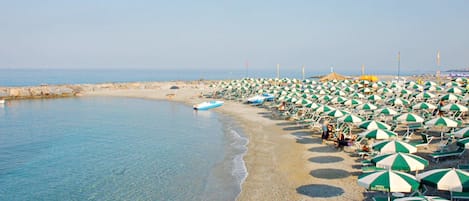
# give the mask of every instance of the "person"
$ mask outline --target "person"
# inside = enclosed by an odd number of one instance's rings
[[[343,150],[344,146],[348,146],[349,142],[345,137],[345,136],[341,131],[339,135],[339,136],[336,142],[336,147],[341,150]]]
[[[323,127],[323,133],[321,137],[322,139],[322,144],[325,144],[327,139],[328,140],[331,136],[333,131],[333,126],[329,124],[326,123],[328,122],[324,122]]]
[[[433,115],[434,117],[437,113],[439,116],[442,116],[442,112],[441,108],[445,105],[444,104],[443,100],[440,100],[437,106],[437,108],[434,112]]]
[[[278,110],[280,111],[284,111],[286,108],[285,109],[286,103],[283,101],[279,107]]]

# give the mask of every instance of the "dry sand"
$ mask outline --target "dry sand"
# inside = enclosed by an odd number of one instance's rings
[[[290,121],[272,119],[271,113],[266,109],[251,106],[236,102],[225,101],[225,105],[214,110],[232,116],[240,123],[249,139],[248,151],[244,158],[248,172],[248,176],[243,184],[241,194],[237,200],[364,200],[363,193],[365,189],[357,185],[357,176],[361,171],[355,167],[359,164],[347,153],[338,151],[331,145],[321,145],[320,133],[314,133],[309,129],[300,128],[294,123]],[[177,101],[192,105],[206,100],[199,94],[206,93],[210,90],[207,83],[186,83],[164,82],[159,89],[111,89],[85,92],[86,96],[110,96],[131,97]],[[177,85],[181,88],[177,90],[168,89],[173,85]]]

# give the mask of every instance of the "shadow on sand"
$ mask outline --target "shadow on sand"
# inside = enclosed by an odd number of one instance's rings
[[[338,150],[334,147],[329,145],[325,145],[320,147],[315,147],[308,149],[308,150],[312,152],[325,153],[331,153],[338,152]]]
[[[315,198],[319,198],[336,197],[342,195],[345,191],[341,188],[333,186],[321,184],[311,184],[309,185],[305,185],[301,186],[296,189],[298,193],[304,195],[309,196]]]
[[[333,156],[317,156],[319,157],[314,157],[307,159],[310,161],[314,163],[320,163],[324,164],[325,163],[334,163],[339,162],[345,160],[341,157]]]
[[[351,174],[347,171],[339,169],[333,169],[327,168],[329,169],[322,169],[312,170],[310,173],[310,175],[317,178],[330,179],[337,179],[349,177]]]

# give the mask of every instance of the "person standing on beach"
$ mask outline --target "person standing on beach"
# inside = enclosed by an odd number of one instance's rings
[[[322,130],[323,132],[321,137],[322,139],[322,144],[325,144],[327,139],[328,139],[329,136],[327,135],[329,134],[328,129],[329,128],[328,123],[327,121],[324,121],[322,125]]]

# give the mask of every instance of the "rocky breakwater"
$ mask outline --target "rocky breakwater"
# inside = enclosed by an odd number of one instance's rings
[[[86,92],[101,91],[112,90],[135,89],[162,89],[169,88],[169,86],[182,86],[183,88],[187,84],[192,85],[197,84],[201,84],[204,82],[192,81],[185,82],[179,81],[174,81],[170,82],[140,82],[118,83],[85,84],[63,85],[46,85],[36,86],[14,87],[0,87],[0,99],[21,99],[44,98],[50,98],[67,97],[80,96]]]
[[[81,93],[83,89],[78,85],[43,85],[41,86],[37,86],[15,87],[0,87],[0,99],[21,99],[40,98],[44,98],[67,97],[76,96]]]

